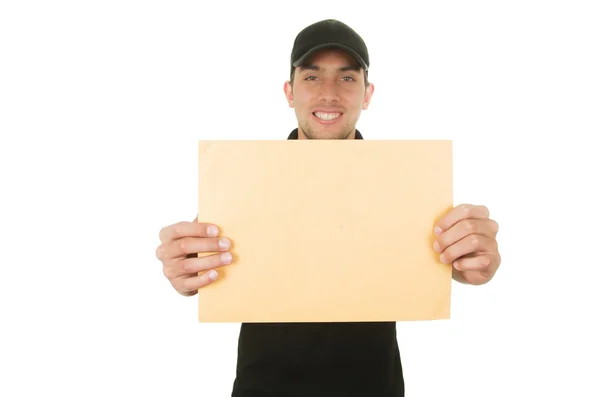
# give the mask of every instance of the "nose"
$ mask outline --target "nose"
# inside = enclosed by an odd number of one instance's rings
[[[338,87],[336,81],[329,79],[325,79],[321,85],[320,90],[320,99],[326,102],[331,102],[338,101],[339,99]]]

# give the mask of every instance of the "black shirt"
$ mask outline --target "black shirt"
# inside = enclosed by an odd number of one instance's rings
[[[357,322],[347,323],[334,322],[330,323],[243,323],[240,330],[236,376],[231,397],[404,397],[404,381],[397,339],[395,322]],[[298,130],[294,129],[287,139],[298,139]],[[362,135],[356,129],[356,139],[363,139]]]

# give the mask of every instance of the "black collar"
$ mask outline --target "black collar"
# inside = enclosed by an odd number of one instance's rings
[[[295,128],[290,134],[287,139],[290,140],[297,140],[298,138],[298,128]],[[356,129],[355,139],[363,139],[363,137],[359,131],[360,130]]]

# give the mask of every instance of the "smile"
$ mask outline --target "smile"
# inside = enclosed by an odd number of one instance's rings
[[[322,120],[327,121],[336,119],[341,116],[341,113],[333,113],[317,112],[312,113],[319,119]]]

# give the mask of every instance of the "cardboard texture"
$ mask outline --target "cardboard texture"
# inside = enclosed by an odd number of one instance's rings
[[[406,321],[446,319],[450,317],[452,267],[441,263],[433,247],[435,223],[453,207],[452,141],[285,140],[281,141],[200,141],[198,148],[198,221],[213,223],[220,227],[221,235],[231,239],[234,263],[218,268],[219,279],[198,291],[198,317],[201,322],[327,322]]]

